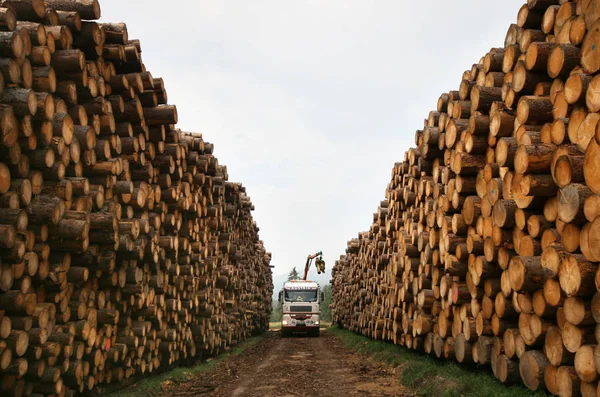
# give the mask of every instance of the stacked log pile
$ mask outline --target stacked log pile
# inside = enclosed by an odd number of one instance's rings
[[[266,330],[271,309],[272,278],[269,266],[271,255],[266,252],[251,214],[253,207],[243,185],[228,181],[228,171],[213,154],[214,147],[200,135],[178,130],[176,106],[169,105],[162,79],[154,77],[142,63],[140,41],[129,39],[125,23],[98,23],[101,8],[96,0],[0,0],[0,389],[6,396],[70,396],[175,364],[186,363],[225,351],[251,334]]]
[[[545,389],[554,395],[600,395],[600,292],[600,125],[600,58],[597,47],[600,42],[600,7],[596,1],[530,0],[518,10],[517,22],[509,27],[504,46],[492,49],[464,75],[457,90],[442,94],[416,136],[416,147],[408,150],[403,161],[394,165],[385,200],[380,203],[369,230],[352,239],[333,269],[334,320],[343,327],[372,338],[386,340],[445,359],[490,366],[495,376],[503,383],[523,382],[529,389]]]

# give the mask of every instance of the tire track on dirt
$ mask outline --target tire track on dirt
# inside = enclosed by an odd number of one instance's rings
[[[274,345],[275,347],[271,349],[268,353],[267,357],[256,369],[256,374],[261,372],[273,364],[273,361],[277,359],[280,353],[283,349],[283,344],[279,343]],[[241,396],[247,389],[251,382],[254,382],[254,378],[246,377],[236,388],[233,392],[232,396],[237,397]]]
[[[239,355],[230,358],[218,364],[215,370],[201,375],[181,385],[169,395],[178,396],[227,397],[295,397],[302,396],[349,397],[367,396],[371,397],[408,396],[400,384],[396,370],[384,364],[372,361],[346,349],[336,337],[324,330],[319,338],[298,337],[282,338],[279,332],[269,332],[261,342]]]

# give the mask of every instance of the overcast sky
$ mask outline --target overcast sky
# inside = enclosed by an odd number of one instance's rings
[[[141,39],[143,62],[155,77],[163,77],[170,102],[178,107],[180,129],[202,133],[207,141],[213,142],[219,162],[228,166],[230,180],[243,182],[256,208],[254,215],[267,248],[273,255],[274,275],[286,273],[294,266],[302,269],[307,255],[322,249],[329,270],[345,249],[347,241],[370,226],[373,213],[384,196],[394,162],[402,160],[405,151],[414,144],[414,130],[419,129],[441,93],[458,88],[463,71],[471,68],[491,47],[503,47],[505,34],[524,1],[440,0],[417,1],[387,0],[292,1],[120,0],[101,0],[103,21],[127,22],[130,39]]]

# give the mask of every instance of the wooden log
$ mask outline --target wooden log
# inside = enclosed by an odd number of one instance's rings
[[[592,345],[586,345],[577,350],[574,361],[574,370],[579,378],[580,379],[585,382],[591,382],[596,380],[598,375],[596,369],[595,358],[595,354],[596,346]]]
[[[554,145],[542,144],[544,145],[520,145],[517,150],[514,161],[515,171],[520,174],[531,173],[535,174],[544,173],[549,174],[550,166],[552,159],[553,150],[555,149]]]
[[[560,44],[553,48],[548,58],[547,69],[549,77],[554,78],[567,78],[572,70],[579,65],[581,57],[581,52],[580,48],[570,43],[568,44]]]
[[[600,69],[600,65],[596,59],[594,59],[594,55],[593,51],[595,48],[595,44],[598,33],[596,23],[588,28],[588,33],[586,34],[582,44],[581,51],[581,64],[584,70],[588,73],[593,73]]]
[[[525,289],[526,290],[531,290],[536,288],[544,280],[545,276],[543,268],[541,264],[541,257],[535,256],[528,257],[512,257],[509,267],[510,281],[512,289],[517,291]]]
[[[92,20],[96,20],[100,18],[101,12],[99,2],[96,0],[80,0],[75,3],[69,1],[61,0],[50,0],[45,2],[45,3],[48,8],[63,11],[73,11],[78,13],[83,19]]]
[[[520,375],[526,387],[532,390],[536,390],[544,386],[544,369],[549,364],[544,354],[541,351],[531,350],[524,353],[524,355],[520,357],[519,364]]]

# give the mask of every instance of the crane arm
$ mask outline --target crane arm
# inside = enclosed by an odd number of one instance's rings
[[[320,251],[316,253],[307,257],[307,261],[306,261],[304,273],[303,280],[307,281],[307,275],[310,268],[310,266],[312,262],[312,260],[318,257],[322,256],[322,251]]]

